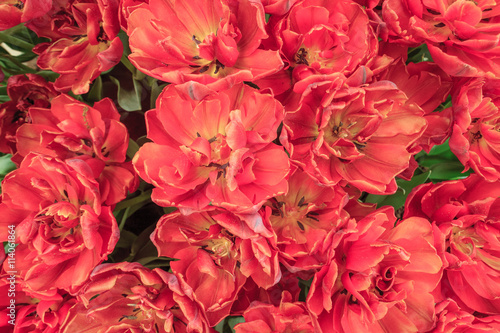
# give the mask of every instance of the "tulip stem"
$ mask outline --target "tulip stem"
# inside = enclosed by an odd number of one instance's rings
[[[119,229],[121,231],[123,230],[126,220],[128,219],[131,207],[127,207],[124,212],[123,216],[120,222]]]
[[[133,198],[119,202],[115,207],[115,211],[119,211],[124,209],[129,208],[137,204],[150,200],[151,196],[152,190],[148,190]]]
[[[132,64],[128,58],[125,54],[126,53],[123,53],[121,59],[122,64],[134,75],[136,74],[136,68]]]

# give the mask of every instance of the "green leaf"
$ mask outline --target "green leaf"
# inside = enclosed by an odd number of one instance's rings
[[[95,79],[87,96],[86,100],[89,102],[94,103],[99,101],[103,99],[102,89],[103,87],[101,75]]]
[[[19,48],[23,50],[30,51],[33,49],[34,45],[21,39],[13,34],[8,33],[10,29],[2,32],[0,32],[0,43],[4,42],[5,43],[10,46]]]
[[[427,46],[426,44],[423,44],[415,48],[410,48],[408,51],[408,57],[407,64],[411,62],[416,63],[426,61],[433,61]]]
[[[449,161],[447,162],[439,163],[434,165],[429,169],[432,170],[431,180],[434,182],[449,180],[454,180],[466,178],[471,172],[471,171],[464,172],[464,166],[459,162]]]
[[[110,80],[118,87],[118,92],[117,97],[119,106],[127,111],[137,111],[142,109],[141,103],[142,87],[140,83],[135,80],[131,80],[133,84],[127,84],[127,81],[122,81],[122,82],[114,77],[110,76]]]
[[[140,137],[136,140],[137,143],[140,147],[144,145],[145,143],[150,142],[150,139],[147,138],[147,135],[144,135]]]
[[[140,148],[138,144],[133,140],[129,138],[129,143],[126,154],[128,158],[133,159],[133,158],[139,149]]]
[[[240,323],[244,323],[245,321],[244,317],[228,317],[227,320],[228,325],[234,332],[234,326]]]
[[[1,53],[0,56],[0,63],[3,70],[5,72],[12,75],[28,73],[36,73],[36,70],[25,65],[20,61],[19,61],[17,56],[13,56],[9,54]]]
[[[46,70],[48,71],[41,71],[37,72],[37,74],[42,76],[43,77],[47,80],[52,82],[60,76],[60,74],[50,71]]]
[[[16,166],[11,160],[12,155],[8,154],[1,156],[0,157],[0,175],[2,178],[10,172],[16,169]]]
[[[16,165],[11,161],[11,156],[10,154],[6,154],[1,156],[0,157],[0,181],[2,181],[7,174],[12,171],[16,169]],[[0,185],[0,194],[1,192],[1,183]]]
[[[0,53],[7,55],[11,55],[15,53],[15,58],[20,62],[26,62],[33,59],[37,56],[36,54],[32,52],[28,52],[22,53],[24,51],[19,51],[15,50],[12,53],[13,49],[12,48],[5,44],[1,44],[0,47]],[[21,54],[16,54],[19,53]]]
[[[472,171],[464,172],[464,167],[462,164],[450,149],[448,141],[443,144],[438,146],[434,146],[428,154],[424,152],[419,153],[416,159],[419,165],[431,171],[430,180],[434,182],[440,181],[462,179],[467,177]]]
[[[6,85],[2,87],[0,87],[0,102],[2,103],[10,100],[9,96],[7,94],[7,89]]]
[[[121,58],[121,63],[134,75],[136,74],[137,70],[132,64],[128,58],[124,53]]]
[[[441,112],[443,110],[452,106],[452,101],[451,94],[449,94],[444,102],[439,105],[433,112]]]
[[[227,317],[213,328],[218,332],[223,333],[235,333],[234,326],[240,323],[244,323],[245,321],[244,317],[239,316],[237,317]]]
[[[366,198],[366,202],[372,203],[376,203],[378,207],[385,206],[392,206],[396,210],[404,206],[407,197],[413,188],[421,184],[425,183],[431,174],[430,170],[426,171],[426,172],[413,176],[411,180],[407,181],[402,179],[397,179],[398,188],[395,194],[385,196],[369,194]]]
[[[377,206],[382,206],[381,203],[388,197],[383,195],[368,194],[365,199],[364,201],[368,203],[373,203],[379,205]]]
[[[125,230],[121,230],[120,235],[120,237],[115,247],[116,248],[126,248],[130,249],[132,246],[137,237],[135,234],[129,231]]]
[[[173,259],[169,258],[154,256],[150,256],[152,257],[145,257],[141,258],[136,261],[137,262],[146,267],[151,269],[155,268],[164,267],[168,267],[171,260]]]
[[[169,214],[177,210],[177,207],[163,207],[163,210],[164,214]]]
[[[447,140],[446,142],[440,145],[434,146],[429,153],[428,156],[439,156],[443,158],[450,159],[456,159],[455,155],[454,155],[449,146],[449,141]]]
[[[30,44],[35,45],[46,42],[51,41],[47,38],[43,37],[38,37],[35,32],[25,26],[25,25],[21,24],[14,27],[4,31],[3,32],[13,37]],[[11,45],[13,49],[19,50],[23,49],[15,45]],[[28,50],[31,51],[31,49]]]
[[[123,45],[124,52],[123,53],[123,54],[126,58],[131,52],[129,45],[129,38],[126,32],[122,30],[119,31],[118,36],[119,37]]]
[[[85,102],[83,98],[83,95],[78,94],[78,95],[75,94],[71,91],[70,91],[66,93],[75,99],[82,102]]]
[[[169,83],[166,83],[159,85],[157,80],[154,80],[152,84],[151,85],[151,91],[150,108],[153,109],[156,107],[156,102],[159,95],[168,84],[169,86]]]
[[[112,253],[108,257],[108,262],[121,262],[126,261],[131,257],[130,255],[132,246],[137,238],[135,234],[127,230],[120,230],[120,237]]]
[[[312,281],[312,278],[308,280],[303,280],[299,278],[299,286],[301,290],[299,296],[299,301],[301,301],[305,302],[307,298],[307,296],[309,292]]]
[[[130,257],[131,261],[137,261],[142,258],[150,257],[154,257],[158,258],[158,254],[156,248],[152,243],[150,239],[150,236],[156,228],[156,224],[151,225],[143,231],[141,233],[136,239],[132,245]]]

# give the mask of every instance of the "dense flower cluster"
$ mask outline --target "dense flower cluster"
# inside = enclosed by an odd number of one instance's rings
[[[8,0],[0,8],[0,41],[13,42],[7,30],[22,23],[31,39],[37,41],[31,51],[38,68],[22,75],[7,67],[4,103],[0,104],[0,153],[10,154],[17,169],[5,175],[1,185],[0,210],[0,267],[0,330],[8,332],[199,332],[346,332],[499,332],[500,324],[500,5],[493,1],[337,0]],[[443,148],[467,175],[449,175],[450,164],[433,168],[433,151]],[[15,284],[15,307],[7,298]],[[12,45],[21,49],[27,42],[23,38]],[[17,62],[18,69],[32,68]]]

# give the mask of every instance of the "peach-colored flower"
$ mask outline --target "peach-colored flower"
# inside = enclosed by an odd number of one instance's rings
[[[313,75],[321,75],[335,73],[341,73],[347,76],[361,66],[369,66],[369,63],[374,62],[378,51],[378,41],[374,32],[369,23],[368,16],[362,7],[353,1],[306,0],[299,2],[291,8],[288,14],[283,17],[272,17],[270,23],[278,41],[282,55],[293,69],[293,75],[295,80],[299,81]]]
[[[361,86],[349,86],[343,75],[331,75],[332,80],[313,83],[307,86],[302,94],[298,111],[286,113],[280,140],[289,153],[292,161],[300,166],[310,175],[321,183],[330,186],[345,180],[363,191],[382,194],[394,193],[397,188],[394,177],[408,167],[410,158],[414,152],[409,151],[410,146],[419,139],[427,126],[421,108],[414,104],[407,103],[407,96],[390,81],[381,81]]]
[[[83,94],[88,92],[90,83],[103,72],[109,70],[120,61],[123,51],[123,44],[117,35],[120,29],[118,17],[118,0],[95,0],[91,1],[77,0],[71,1],[67,0],[62,2],[57,12],[52,13],[38,25],[29,26],[40,36],[51,38],[51,42],[43,43],[36,45],[33,51],[39,55],[37,63],[40,68],[49,70],[61,74],[56,80],[54,85],[57,90],[64,92],[71,90],[76,94]]]
[[[386,0],[383,4],[382,14],[385,23],[389,29],[389,39],[400,43],[404,43],[414,46],[426,43],[434,61],[449,75],[470,77],[487,76],[492,78],[500,76],[500,68],[498,61],[500,54],[500,47],[498,43],[498,35],[500,31],[500,27],[498,23],[499,11],[495,1],[482,0],[478,1],[458,0],[448,1],[442,0],[430,1]]]
[[[169,264],[183,287],[195,300],[199,302],[206,313],[210,324],[215,325],[230,313],[231,309],[237,298],[239,292],[248,277],[253,279],[256,284],[266,289],[276,284],[281,279],[281,273],[273,233],[269,231],[270,227],[267,220],[269,216],[256,214],[252,220],[245,221],[230,213],[220,210],[212,210],[202,213],[195,213],[185,216],[177,212],[161,218],[151,238],[158,250],[159,255],[179,259]],[[252,230],[250,226],[259,232]]]
[[[426,332],[435,326],[435,300],[431,293],[439,282],[442,274],[442,262],[433,245],[434,241],[431,224],[423,218],[411,218],[401,221],[393,228],[395,220],[392,208],[382,208],[341,231],[345,236],[335,251],[335,257],[316,274],[307,297],[307,304],[311,312],[318,316],[318,321],[323,332]]]
[[[16,145],[16,132],[19,127],[27,122],[32,122],[28,112],[30,107],[41,107],[45,108],[50,107],[51,100],[59,94],[54,88],[53,83],[47,81],[42,77],[38,75],[29,73],[24,75],[15,75],[10,77],[7,82],[7,94],[11,100],[0,105],[0,152],[15,154],[17,150]]]
[[[118,226],[109,206],[102,206],[103,201],[92,169],[84,160],[72,159],[65,162],[52,157],[30,154],[24,159],[19,168],[6,176],[2,184],[2,194],[0,208],[1,219],[0,224],[0,240],[6,242],[8,226],[13,224],[16,228],[16,267],[18,278],[23,280],[29,289],[35,292],[50,294],[59,288],[74,293],[86,281],[94,267],[104,261],[113,250],[119,236]],[[4,261],[4,269],[9,272],[8,261]]]
[[[91,107],[63,93],[52,100],[51,108],[40,108],[32,107],[29,112],[30,122],[21,126],[16,133],[18,151],[14,159],[18,161],[31,152],[35,152],[63,159],[78,157],[92,164],[95,175],[99,180],[101,191],[108,205],[112,205],[124,199],[128,191],[133,192],[138,185],[138,179],[133,169],[130,161],[126,162],[126,153],[129,141],[127,129],[119,120],[120,116],[114,104],[108,97],[97,102]]]
[[[435,246],[445,265],[444,275],[441,284],[441,288],[436,292],[437,296],[444,299],[451,298],[464,310],[470,313],[475,311],[485,314],[496,315],[500,313],[500,290],[499,286],[500,276],[499,256],[500,250],[500,228],[498,227],[500,219],[500,182],[487,182],[475,173],[466,179],[432,184],[421,185],[412,191],[408,198],[405,208],[405,217],[416,216],[425,218],[434,225]]]
[[[333,255],[334,245],[330,239],[337,229],[345,223],[349,216],[343,208],[348,202],[348,196],[340,186],[327,187],[320,184],[300,169],[294,167],[294,171],[289,178],[289,191],[284,195],[280,195],[268,200],[264,207],[273,209],[270,218],[272,228],[277,236],[277,245],[279,249],[280,262],[292,272],[319,270],[322,266]]]
[[[436,313],[438,320],[435,328],[429,332],[436,333],[448,333],[491,332],[498,332],[500,328],[500,316],[490,316],[474,315],[462,309],[451,299],[446,299],[436,304]]]
[[[477,173],[489,181],[496,181],[500,179],[500,100],[500,80],[492,80],[481,78],[475,79],[464,79],[457,81],[452,100],[453,108],[453,131],[450,140],[450,149],[455,154],[465,167],[465,171],[471,168]]]
[[[160,269],[149,270],[137,263],[122,262],[114,264],[103,264],[97,267],[93,272],[88,283],[83,287],[79,295],[82,302],[77,304],[70,309],[67,318],[59,332],[67,333],[78,332],[84,328],[85,332],[92,333],[142,332],[161,333],[179,332],[184,333],[215,333],[213,329],[209,328],[206,318],[202,310],[185,292],[180,286],[175,276]]]
[[[250,333],[254,332],[267,333],[279,332],[296,333],[312,333],[317,332],[317,324],[305,306],[304,302],[292,302],[292,298],[291,294],[285,291],[282,296],[279,306],[256,301],[252,303],[243,315],[245,319],[245,323],[238,324],[234,328],[236,333]]]
[[[177,84],[193,80],[207,85],[214,90],[224,90],[239,82],[250,81],[275,73],[282,68],[283,64],[277,51],[260,49],[261,40],[267,38],[264,8],[259,1],[244,0],[239,1],[203,0],[194,1],[182,0],[150,0],[149,4],[135,8],[128,18],[128,29],[132,54],[128,57],[136,67],[145,73],[160,80]]]
[[[72,296],[65,292],[59,291],[51,295],[46,295],[30,292],[24,283],[2,270],[0,277],[0,293],[5,296],[0,301],[0,332],[27,333],[57,333],[66,319],[69,310],[77,301],[76,297]],[[16,288],[11,288],[13,283]],[[11,325],[14,321],[15,325]]]
[[[289,170],[289,160],[282,147],[272,143],[276,136],[277,129],[283,117],[283,107],[271,95],[262,93],[241,83],[226,91],[216,94],[197,82],[191,82],[181,85],[171,85],[164,90],[157,100],[157,108],[146,113],[148,136],[154,142],[144,144],[132,161],[141,178],[155,186],[152,197],[155,202],[163,206],[176,205],[185,211],[202,211],[210,204],[237,211],[256,211],[268,198],[286,192],[287,188],[286,176]]]
[[[415,144],[417,150],[423,149],[428,152],[435,145],[443,144],[451,134],[452,124],[452,111],[451,107],[435,112],[439,105],[445,101],[451,91],[453,84],[452,79],[441,69],[434,63],[428,62],[410,63],[405,65],[405,58],[399,58],[386,69],[377,75],[377,80],[387,80],[395,83],[398,88],[405,93],[408,98],[407,104],[413,103],[419,106],[424,112],[424,117],[428,124],[427,128]]]
[[[51,0],[4,0],[0,5],[0,31],[11,28],[23,22],[27,22],[43,15],[50,10],[52,2]]]

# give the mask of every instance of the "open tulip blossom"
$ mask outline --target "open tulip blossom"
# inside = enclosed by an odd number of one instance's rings
[[[487,0],[3,0],[0,7],[0,242],[0,332],[17,333],[278,333],[437,333],[500,332],[500,2]]]

